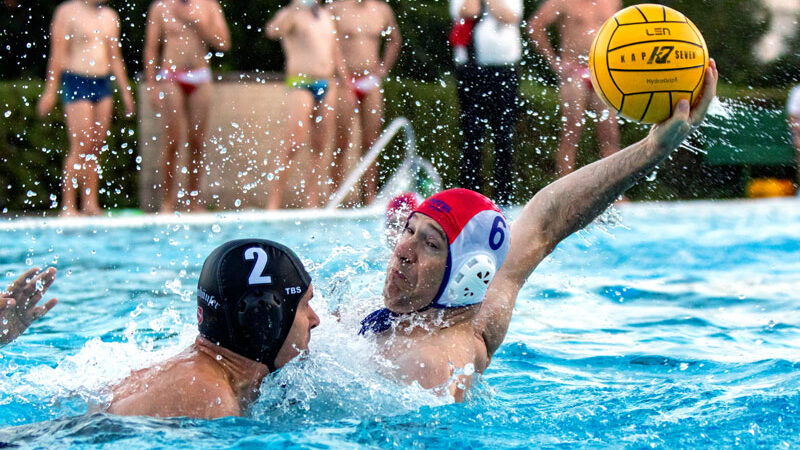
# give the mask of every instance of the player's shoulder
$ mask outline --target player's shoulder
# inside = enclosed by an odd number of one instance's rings
[[[56,19],[65,18],[72,15],[77,9],[80,5],[78,0],[68,0],[59,4],[56,8],[54,12],[54,20]]]
[[[342,2],[338,1],[334,1],[324,7],[326,9],[331,12],[337,13],[341,11],[342,7]]]
[[[162,13],[168,10],[168,6],[166,2],[163,0],[155,0],[150,3],[149,10],[151,13],[155,12]]]
[[[382,16],[386,18],[393,17],[394,13],[390,5],[386,2],[382,0],[366,0],[371,7],[371,8]]]
[[[199,0],[203,6],[204,8],[208,8],[216,10],[218,9],[221,10],[222,8],[221,4],[216,0]]]

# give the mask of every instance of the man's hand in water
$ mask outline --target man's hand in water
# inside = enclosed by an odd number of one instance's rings
[[[716,96],[716,87],[718,74],[715,61],[712,59],[706,72],[702,94],[698,103],[692,110],[687,100],[679,102],[672,117],[666,121],[654,126],[651,130],[648,139],[654,147],[655,152],[670,152],[675,149],[692,133],[698,128],[703,121],[711,103]]]
[[[44,305],[36,306],[55,279],[57,270],[51,267],[39,273],[39,268],[33,268],[24,273],[3,292],[0,292],[0,346],[8,344],[20,335],[37,319],[43,316],[56,305],[57,299],[50,299]]]

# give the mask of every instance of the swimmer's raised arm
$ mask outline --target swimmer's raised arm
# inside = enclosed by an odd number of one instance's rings
[[[553,70],[555,71],[559,70],[559,66],[557,65],[558,57],[553,47],[547,34],[547,28],[558,20],[561,13],[563,0],[548,0],[528,19],[527,31],[531,40],[539,53],[543,56]]]
[[[39,273],[39,268],[33,268],[27,271],[15,280],[12,284],[8,286],[5,292],[0,292],[0,346],[6,345],[24,332],[34,321],[43,316],[58,303],[56,299],[48,300],[44,305],[36,306],[55,279],[56,269],[51,267]]]
[[[490,284],[484,302],[475,320],[476,330],[485,341],[489,358],[503,341],[510,321],[517,294],[534,269],[563,239],[587,225],[638,180],[652,171],[702,123],[709,106],[716,94],[717,70],[713,59],[706,72],[702,97],[692,111],[687,100],[680,102],[671,118],[653,127],[646,138],[613,155],[589,165],[547,186],[534,196],[524,208],[520,216],[511,226],[510,248],[505,261]]]
[[[290,5],[283,8],[266,24],[265,31],[266,35],[269,39],[278,40],[287,35],[291,30],[293,26],[294,13],[295,9],[293,4]]]
[[[120,22],[119,17],[115,11],[111,11],[114,21],[114,32],[110,37],[110,41],[108,44],[109,60],[111,65],[111,71],[115,78],[118,85],[125,110],[127,116],[134,114],[134,102],[121,50],[120,31]]]
[[[68,53],[68,49],[67,34],[68,30],[66,22],[69,16],[68,5],[63,4],[56,9],[51,25],[50,32],[50,51],[45,81],[44,91],[40,100],[37,106],[37,113],[40,117],[44,117],[52,111],[57,101],[57,95],[61,80],[61,74],[64,69],[64,58]]]

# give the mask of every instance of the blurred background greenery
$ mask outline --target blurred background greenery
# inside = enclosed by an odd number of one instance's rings
[[[60,112],[43,121],[36,119],[34,111],[46,65],[49,21],[59,0],[0,0],[0,174],[0,212],[48,210],[58,203],[60,165],[66,149],[66,136]],[[460,138],[450,50],[446,44],[450,23],[447,1],[387,1],[396,13],[404,41],[401,58],[386,86],[387,118],[403,115],[411,119],[418,135],[420,152],[434,162],[449,186],[456,182]],[[768,63],[760,62],[754,50],[757,42],[767,31],[773,18],[761,2],[750,0],[675,0],[658,2],[685,12],[703,32],[711,53],[717,61],[724,85],[720,90],[722,97],[759,98],[758,108],[782,108],[789,86],[800,77],[800,37],[792,38],[784,55]],[[523,200],[554,179],[553,159],[558,128],[557,101],[553,75],[527,43],[521,71],[523,77],[521,118],[518,127],[515,161],[518,169],[517,198]],[[639,185],[630,195],[635,199],[716,198],[742,195],[743,177],[750,168],[706,165],[703,154],[682,150],[666,163],[655,178]],[[263,37],[263,25],[286,1],[245,1],[221,1],[232,32],[233,49],[222,57],[212,59],[216,72],[281,72],[284,64],[280,45]],[[103,202],[106,207],[137,207],[136,120],[122,118],[118,110],[103,161]],[[141,54],[148,1],[121,1],[112,0],[107,3],[118,11],[122,20],[123,53],[131,76],[142,70]],[[579,154],[579,163],[586,164],[597,157],[593,133],[585,134]],[[623,124],[623,145],[643,137],[647,129],[638,124]],[[525,0],[525,17],[535,11],[541,1]]]

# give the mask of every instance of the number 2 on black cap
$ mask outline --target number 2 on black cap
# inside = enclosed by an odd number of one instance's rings
[[[272,284],[271,276],[263,274],[263,273],[268,261],[268,255],[261,247],[252,247],[245,250],[244,257],[247,260],[256,260],[252,271],[247,282],[251,285],[260,284]]]

